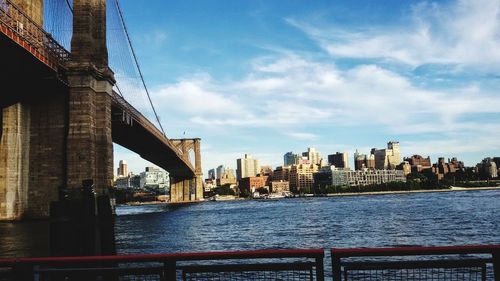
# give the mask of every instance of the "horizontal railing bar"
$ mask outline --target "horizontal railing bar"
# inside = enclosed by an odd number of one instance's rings
[[[35,270],[34,273],[46,274],[63,275],[86,274],[91,275],[100,274],[98,275],[111,273],[120,275],[141,274],[145,275],[150,274],[155,274],[162,273],[164,269],[163,267],[145,267],[123,268],[117,268],[119,267],[111,268],[105,268],[95,267],[93,268],[57,268],[43,269]]]
[[[429,268],[450,268],[473,267],[482,267],[488,263],[492,263],[492,259],[468,259],[460,260],[427,260],[421,261],[417,260],[409,261],[387,261],[373,262],[369,261],[365,262],[341,262],[341,264],[345,270],[362,270],[385,269],[406,269]]]
[[[215,252],[176,253],[152,254],[137,254],[125,255],[103,256],[88,256],[66,257],[27,258],[11,259],[0,259],[0,266],[4,265],[29,264],[67,264],[83,262],[88,263],[137,262],[156,261],[160,262],[165,261],[178,261],[201,260],[243,259],[266,258],[289,258],[293,257],[314,258],[324,258],[324,249],[294,249],[290,250],[279,250],[267,250],[245,251]]]
[[[312,262],[303,262],[299,263],[273,263],[251,264],[242,264],[210,265],[204,265],[182,266],[177,266],[177,269],[182,269],[185,273],[218,272],[230,272],[253,271],[265,271],[296,270],[309,270],[315,267],[316,263]]]
[[[500,251],[500,245],[468,245],[466,246],[454,246],[432,247],[410,247],[388,248],[332,248],[331,251],[332,255],[339,257],[372,256],[397,256],[420,255],[434,255],[457,254],[492,254]]]

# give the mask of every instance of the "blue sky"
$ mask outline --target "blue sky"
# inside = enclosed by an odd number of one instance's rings
[[[474,165],[485,156],[500,156],[500,0],[426,1],[236,1],[165,1],[155,0],[143,1],[121,0],[121,6],[154,103],[168,137],[202,137],[203,172],[222,164],[235,169],[237,159],[247,152],[261,160],[261,165],[281,165],[286,151],[303,152],[309,147],[316,147],[323,157],[338,151],[347,151],[352,156],[355,149],[367,153],[371,147],[383,148],[389,140],[400,140],[403,157],[414,154],[429,155],[435,163],[438,156],[457,157],[468,165]],[[126,158],[133,172],[140,172],[147,163],[134,153],[116,146],[115,161]]]

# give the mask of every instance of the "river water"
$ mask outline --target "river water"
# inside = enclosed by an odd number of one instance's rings
[[[476,191],[421,193],[367,196],[303,198],[272,200],[251,200],[197,203],[184,205],[170,205],[118,206],[115,233],[118,253],[144,253],[212,251],[292,248],[369,247],[380,247],[422,245],[500,244],[500,190]],[[21,223],[0,223],[0,257],[48,256],[48,222],[25,222]]]
[[[430,246],[474,244],[500,244],[500,190],[486,191],[440,192],[384,195],[281,199],[277,200],[255,200],[212,202],[172,206],[151,205],[147,206],[124,206],[117,209],[116,234],[117,248],[119,253],[147,253],[237,250],[293,248],[370,247],[384,247],[421,245]]]

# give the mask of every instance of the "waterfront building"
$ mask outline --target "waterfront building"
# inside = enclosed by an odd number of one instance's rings
[[[124,177],[120,177],[115,180],[115,188],[120,189],[139,189],[140,187],[140,175],[133,175],[131,172],[129,175]]]
[[[395,168],[398,170],[402,170],[404,175],[405,176],[406,176],[412,172],[412,167],[408,161],[403,161]]]
[[[411,172],[422,172],[423,170],[431,168],[432,166],[430,157],[424,158],[420,155],[413,155],[413,156],[405,158],[404,157],[404,161],[406,161],[410,164],[411,168]]]
[[[269,177],[265,176],[260,176],[262,177],[246,177],[239,180],[239,185],[240,193],[249,194],[250,194],[254,193],[257,189],[262,188],[267,186],[266,183]]]
[[[279,194],[286,193],[290,192],[289,182],[288,181],[284,181],[280,180],[282,181],[271,181],[270,186],[270,192],[272,193]]]
[[[375,169],[375,156],[372,154],[368,155],[364,154],[360,154],[357,149],[354,155],[354,162],[355,170],[368,169]]]
[[[204,187],[204,192],[209,192],[211,191],[216,187],[215,182],[213,179],[209,178],[207,179],[205,179],[203,187]]]
[[[219,179],[220,179],[222,175],[225,170],[225,169],[224,165],[219,165],[216,169],[216,177],[214,178]]]
[[[237,159],[237,179],[239,180],[243,178],[250,177],[255,177],[260,171],[260,165],[258,160],[257,159],[253,159],[251,155],[249,154],[245,154],[243,158]]]
[[[273,181],[289,181],[290,177],[290,174],[291,166],[278,166],[273,172]]]
[[[298,154],[294,154],[293,152],[288,152],[283,155],[284,160],[284,166],[290,166],[295,164],[299,164],[299,162],[302,158],[302,156]]]
[[[146,167],[145,171],[140,174],[140,187],[147,189],[162,189],[166,190],[169,189],[170,183],[169,176],[168,172],[158,168],[154,167]]]
[[[328,155],[328,163],[329,165],[333,165],[338,168],[342,168],[349,169],[348,153],[346,152],[337,152],[334,154]]]
[[[406,182],[406,178],[404,175],[402,170],[378,170],[366,169],[353,171],[341,169],[331,168],[329,171],[326,169],[321,172],[331,173],[331,184],[334,186],[364,186],[372,184],[379,184],[391,182]]]
[[[118,189],[129,189],[131,188],[130,177],[119,177],[115,179],[115,182],[114,187]]]
[[[447,174],[452,173],[452,174],[459,170],[465,171],[465,167],[463,162],[462,161],[458,161],[456,157],[454,157],[450,160],[449,158],[447,163],[444,158],[445,157],[439,157],[437,163],[432,165],[432,172],[436,175],[438,180],[440,180],[444,178]]]
[[[497,178],[498,176],[498,167],[492,158],[488,157],[484,159],[479,163],[476,166],[476,167],[481,177],[487,179]]]
[[[290,188],[298,192],[305,193],[310,193],[313,183],[313,174],[319,170],[318,165],[314,164],[300,164],[298,165],[293,165],[291,166],[289,178],[290,178]]]
[[[217,186],[220,186],[228,184],[233,185],[237,184],[237,180],[232,169],[226,168],[222,171],[222,172],[219,178],[216,179]]]
[[[215,169],[210,169],[208,172],[208,179],[215,179],[216,177]]]
[[[493,163],[494,161],[498,169],[500,169],[500,157],[493,157],[492,159]]]
[[[117,170],[117,177],[125,177],[129,175],[127,162],[124,160],[120,160],[119,162],[119,166]]]
[[[375,169],[395,169],[397,165],[401,163],[400,151],[400,147],[399,142],[393,141],[389,141],[386,149],[379,149],[373,148],[370,153],[373,154],[375,159]]]

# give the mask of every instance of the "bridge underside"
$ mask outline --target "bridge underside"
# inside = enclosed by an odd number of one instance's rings
[[[112,106],[113,121],[112,124],[112,134],[113,142],[118,144],[138,154],[143,158],[153,163],[166,170],[171,174],[180,179],[192,178],[194,175],[193,171],[181,160],[176,152],[167,146],[164,141],[149,132],[144,126],[132,120],[127,120],[124,111],[120,108],[116,106]]]
[[[52,69],[40,61],[35,59],[33,55],[6,36],[0,32],[0,59],[2,66],[2,74],[0,78],[0,122],[2,126],[0,132],[0,219],[11,219],[47,217],[49,213],[49,203],[57,199],[58,188],[65,185],[65,145],[67,112],[66,111],[67,95],[67,88],[65,84],[60,82]]]
[[[40,61],[35,59],[33,55],[25,49],[20,46],[4,34],[0,32],[0,54],[2,69],[2,75],[0,75],[0,109],[19,102],[39,102],[55,96],[67,89],[67,86],[58,79],[56,72],[48,66]]]

